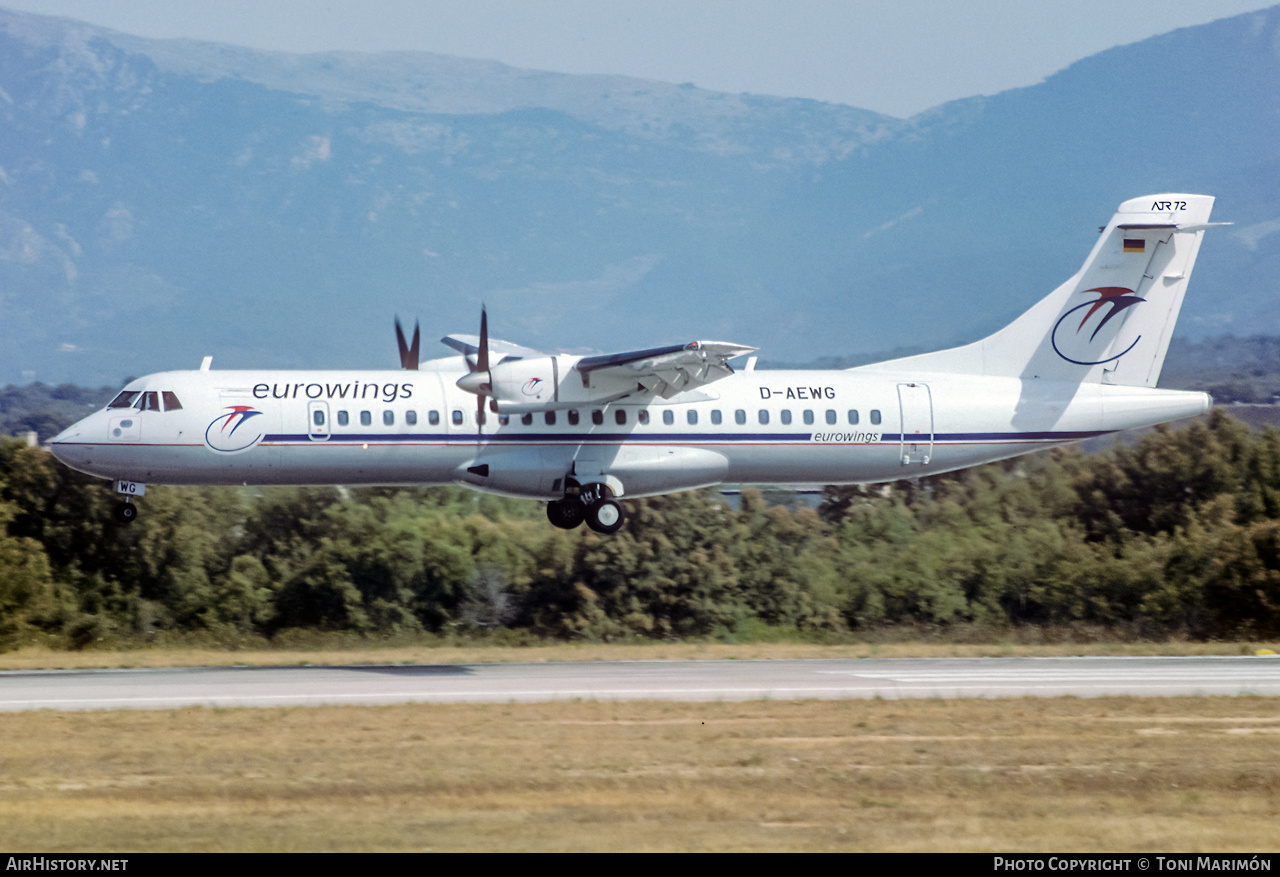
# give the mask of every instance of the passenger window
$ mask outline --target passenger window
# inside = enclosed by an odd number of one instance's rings
[[[811,425],[815,422],[814,413],[812,410],[807,409],[803,411],[803,422],[807,425]]]
[[[544,421],[547,426],[554,426],[556,423],[556,414],[553,410],[545,413],[544,417]]]
[[[687,411],[687,421],[689,425],[696,425],[698,422],[698,414],[696,410],[691,409]]]
[[[428,413],[428,421],[430,425],[434,426],[439,425],[440,421],[440,417],[438,411],[433,410]]]
[[[313,412],[313,424],[321,427],[325,425],[325,414],[323,410],[318,409]]]
[[[711,411],[711,420],[714,425],[720,425],[722,422],[722,414],[719,408]]]
[[[649,425],[650,416],[647,409],[643,409],[638,412],[637,418],[641,425]]]
[[[791,424],[792,420],[792,416],[789,409],[785,409],[780,412],[780,419],[782,424],[787,425]]]
[[[674,422],[674,413],[669,409],[663,411],[663,423],[666,425],[672,425]]]
[[[625,425],[627,421],[627,415],[625,409],[619,409],[615,411],[615,420],[618,425]]]
[[[417,424],[417,413],[413,410],[408,410],[405,415],[405,421],[407,425],[413,426]]]
[[[347,411],[343,410],[339,410],[337,413],[337,424],[344,427],[349,424],[349,415]]]
[[[592,411],[591,417],[592,419],[592,423],[596,425],[603,425],[603,414],[602,410],[597,409]]]
[[[758,420],[760,424],[765,425],[769,423],[769,412],[765,409],[760,409],[758,413]]]
[[[370,411],[361,411],[360,416],[360,422],[362,426],[367,426],[371,425],[372,420]]]
[[[182,410],[182,406],[175,393],[168,391],[163,391],[162,395],[165,411]]]
[[[859,414],[857,410],[851,409],[848,412],[848,423],[851,425],[857,425],[859,422]]]
[[[460,426],[464,424],[464,415],[463,411],[459,409],[452,410],[451,419],[453,424]]]
[[[498,422],[500,426],[508,426],[510,423],[510,415],[498,415]]]
[[[130,408],[135,398],[139,396],[139,393],[135,391],[122,391],[118,396],[109,403],[108,408]]]
[[[579,411],[575,409],[568,410],[568,423],[572,426],[577,426],[580,421],[580,416]]]
[[[385,426],[390,426],[394,425],[395,419],[393,410],[384,410],[382,419]]]
[[[872,424],[877,425],[881,424],[881,412],[877,409],[873,409],[870,413],[870,420]]]
[[[735,422],[740,425],[746,424],[746,414],[745,410],[741,409],[737,409],[735,412]]]
[[[825,415],[826,423],[834,425],[837,421],[837,412],[833,409],[827,409]]]
[[[526,413],[521,416],[521,425],[528,426],[532,425],[533,419],[532,413]]]

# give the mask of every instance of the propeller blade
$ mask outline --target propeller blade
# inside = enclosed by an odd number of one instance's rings
[[[401,364],[402,368],[408,370],[418,370],[420,354],[420,329],[418,323],[415,319],[415,327],[411,345],[406,343],[402,326],[397,316],[395,320],[395,329]]]
[[[485,374],[491,385],[492,380],[489,374],[489,355],[488,344],[487,311],[482,303],[479,350],[477,354],[477,371]],[[485,424],[485,395],[482,390],[477,396],[477,419],[478,429]]]

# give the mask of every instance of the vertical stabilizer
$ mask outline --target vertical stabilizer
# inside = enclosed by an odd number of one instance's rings
[[[1209,195],[1161,194],[1124,201],[1106,227],[1078,273],[1008,326],[975,344],[883,364],[927,371],[980,374],[1074,382],[1098,382],[1132,386],[1155,387],[1193,267],[1214,201]]]

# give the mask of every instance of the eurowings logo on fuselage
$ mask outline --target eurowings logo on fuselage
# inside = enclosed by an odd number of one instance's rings
[[[1124,320],[1116,321],[1108,332],[1103,331],[1113,319],[1131,307],[1145,301],[1130,289],[1123,287],[1096,287],[1081,292],[1099,294],[1097,299],[1071,307],[1059,318],[1051,334],[1051,342],[1056,353],[1063,359],[1074,364],[1089,366],[1115,361],[1131,350],[1142,336],[1137,337],[1122,350],[1109,356],[1104,356],[1110,349]],[[1077,325],[1073,315],[1085,310]]]
[[[264,435],[250,428],[242,429],[246,423],[263,412],[246,405],[226,406],[227,412],[214,419],[206,429],[205,442],[210,449],[226,453],[233,453],[246,450],[256,445]]]

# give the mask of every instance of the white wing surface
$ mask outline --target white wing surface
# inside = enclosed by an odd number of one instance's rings
[[[683,391],[713,382],[734,373],[727,360],[755,351],[755,347],[715,341],[695,341],[687,344],[587,357],[578,360],[574,368],[582,375],[584,383],[590,385],[598,382],[631,381],[664,398],[669,398]]]

